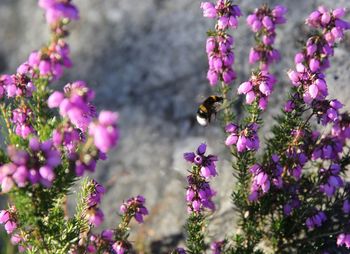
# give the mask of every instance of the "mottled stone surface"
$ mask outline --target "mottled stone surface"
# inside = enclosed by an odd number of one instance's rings
[[[234,183],[230,168],[229,156],[223,144],[223,136],[217,123],[207,128],[202,128],[194,123],[194,116],[197,105],[203,98],[211,93],[205,78],[207,65],[204,45],[207,29],[213,26],[212,21],[202,18],[198,0],[75,0],[81,11],[81,20],[73,25],[70,40],[75,65],[56,86],[61,87],[68,81],[83,79],[97,90],[97,107],[120,111],[121,141],[118,148],[111,152],[108,161],[100,164],[95,175],[99,181],[110,186],[102,205],[107,216],[105,226],[114,226],[117,222],[116,212],[122,200],[139,193],[146,196],[149,209],[151,213],[144,226],[136,226],[131,240],[136,240],[138,248],[143,249],[143,240],[151,249],[151,253],[167,253],[160,250],[175,246],[181,241],[186,211],[183,199],[187,164],[182,159],[182,152],[193,150],[201,141],[207,141],[211,152],[220,155],[219,171],[220,175],[213,183],[218,192],[217,198],[219,210],[213,216],[214,222],[209,233],[210,237],[221,237],[227,233],[223,229],[234,231],[234,216],[230,198],[231,189]],[[0,72],[13,72],[16,66],[26,59],[30,51],[40,47],[47,38],[47,32],[41,10],[35,7],[36,0],[0,0]],[[328,6],[350,6],[349,0],[324,1],[304,0],[264,1],[242,0],[238,2],[245,14],[263,2],[286,4],[289,9],[288,17],[289,23],[278,30],[277,48],[281,49],[283,60],[275,69],[280,81],[276,89],[268,111],[265,115],[267,121],[260,136],[267,136],[272,117],[276,115],[290,85],[287,81],[286,72],[292,65],[293,56],[301,46],[297,41],[304,39],[303,30],[303,20],[317,5],[322,3]],[[346,43],[338,48],[328,78],[332,95],[337,96],[350,107],[349,70],[350,66],[349,55],[350,45],[348,37]],[[236,85],[248,78],[248,51],[253,42],[252,35],[241,18],[241,26],[234,33],[235,38],[236,66],[239,76]]]

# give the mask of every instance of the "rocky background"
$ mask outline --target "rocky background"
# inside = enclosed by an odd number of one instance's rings
[[[230,195],[234,182],[231,172],[229,157],[223,143],[223,136],[218,122],[204,129],[195,123],[195,114],[198,103],[212,93],[206,80],[207,61],[204,48],[207,28],[213,28],[213,22],[202,17],[199,0],[74,0],[81,12],[81,20],[72,25],[70,41],[74,66],[55,87],[62,87],[66,82],[81,79],[87,81],[97,91],[96,102],[99,109],[106,108],[120,112],[121,141],[118,148],[109,154],[109,161],[98,164],[98,169],[94,175],[101,183],[108,186],[108,192],[104,199],[103,206],[106,217],[104,226],[111,227],[118,222],[117,212],[122,201],[133,195],[142,194],[147,197],[147,205],[151,213],[143,226],[133,225],[134,231],[131,237],[140,253],[165,253],[183,241],[183,230],[186,214],[184,195],[186,169],[190,166],[181,159],[183,152],[194,150],[199,143],[206,141],[212,153],[220,155],[219,176],[213,182],[218,193],[217,198],[218,210],[212,217],[213,221],[209,235],[212,239],[219,239],[235,229],[235,218],[230,199]],[[0,0],[0,73],[12,73],[31,51],[40,47],[47,39],[47,32],[42,11],[36,5],[37,0]],[[266,137],[273,118],[278,113],[290,85],[285,74],[292,65],[293,57],[301,45],[299,41],[305,39],[303,20],[316,6],[323,4],[329,7],[350,7],[350,0],[283,0],[277,1],[241,0],[237,2],[245,15],[263,3],[286,5],[289,10],[287,24],[280,28],[276,46],[282,52],[282,62],[275,67],[275,72],[280,80],[265,116],[266,121],[260,137]],[[349,38],[338,48],[328,77],[331,93],[350,107],[349,97],[350,42]],[[249,48],[253,43],[252,33],[248,29],[242,17],[239,29],[234,32],[236,61],[235,68],[239,75],[235,86],[249,78],[248,56]]]

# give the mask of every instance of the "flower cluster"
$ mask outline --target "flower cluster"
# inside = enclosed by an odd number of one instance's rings
[[[45,10],[46,12],[46,17],[47,23],[51,24],[52,25],[57,23],[64,19],[75,20],[79,19],[79,14],[78,10],[71,2],[71,0],[39,0],[39,6]]]
[[[220,78],[225,84],[229,84],[236,78],[236,74],[232,67],[235,58],[232,49],[233,37],[227,34],[223,35],[212,36],[207,39],[206,49],[208,56],[209,66],[209,70],[207,74],[207,78],[209,81],[210,85],[215,86]]]
[[[145,201],[146,201],[144,197],[140,195],[138,195],[138,196],[130,198],[120,206],[120,211],[123,216],[130,217],[134,217],[135,219],[138,223],[142,223],[144,222],[144,218],[142,218],[146,215],[148,215],[148,211],[146,207],[145,206]]]
[[[0,213],[0,224],[4,224],[6,232],[9,234],[12,234],[17,228],[16,209],[13,205],[9,210],[1,210]]]
[[[133,216],[139,223],[143,222],[143,216],[149,213],[144,205],[146,200],[141,195],[130,199],[122,205],[120,210],[122,213],[122,220],[115,229],[105,229],[99,234],[95,234],[90,231],[84,232],[80,235],[79,244],[72,247],[69,253],[74,254],[82,253],[80,251],[86,251],[86,253],[97,253],[126,254],[132,249],[132,245],[128,240],[129,232],[129,224]],[[90,192],[86,200],[87,210],[86,214],[91,226],[97,226],[103,221],[103,213],[98,207],[101,201],[102,196],[105,192],[105,188],[94,180],[91,181],[89,186]]]
[[[70,51],[68,44],[62,39],[68,35],[65,27],[69,22],[71,20],[78,20],[79,16],[78,9],[71,2],[71,0],[39,0],[39,6],[45,10],[46,18],[47,22],[51,27],[53,38],[49,45],[31,53],[27,61],[20,66],[19,70],[22,70],[23,73],[30,74],[36,78],[38,73],[40,78],[47,78],[48,80],[60,78],[62,76],[64,67],[69,69],[72,65],[69,55]]]
[[[221,254],[223,250],[224,244],[225,246],[225,241],[217,241],[213,242],[210,246],[210,248],[212,252],[212,254]]]
[[[292,215],[291,214],[293,210],[294,209],[299,208],[301,204],[300,200],[296,197],[294,198],[289,201],[284,205],[283,206],[283,211],[286,216]]]
[[[176,248],[171,254],[187,254],[186,250],[184,248],[180,247]]]
[[[5,94],[8,98],[21,97],[31,97],[36,88],[35,87],[30,77],[26,75],[27,74],[23,72],[19,72],[22,70],[18,70],[17,74],[9,75],[5,74],[0,76],[0,97],[3,97]]]
[[[203,10],[204,17],[213,18],[217,18],[216,30],[210,36],[207,40],[206,47],[209,63],[209,69],[207,76],[209,83],[213,86],[215,86],[219,80],[223,81],[227,86],[236,78],[236,74],[232,67],[234,60],[234,54],[232,50],[232,46],[234,41],[233,37],[226,33],[229,28],[236,28],[238,24],[238,18],[242,15],[238,6],[232,4],[230,0],[218,0],[216,5],[210,2],[205,2],[201,3],[201,7]]]
[[[337,137],[342,140],[345,140],[350,138],[350,118],[349,114],[345,113],[338,115],[337,120],[332,127],[332,135]]]
[[[196,152],[197,153],[191,152],[185,153],[184,156],[185,160],[189,161],[189,162],[193,163],[200,168],[200,175],[205,178],[215,177],[217,175],[216,166],[215,164],[218,159],[217,156],[211,155],[204,156],[206,155],[204,155],[206,151],[206,146],[205,144],[201,144],[198,148]]]
[[[56,91],[57,92],[52,93],[48,99],[48,106],[51,108],[59,108],[60,115],[63,117],[67,117],[74,126],[84,132],[86,131],[94,116],[96,116],[96,111],[94,106],[91,102],[94,98],[95,94],[94,91],[87,87],[86,83],[83,81],[75,81],[77,82],[67,84],[64,88],[64,93]]]
[[[25,105],[22,105],[12,111],[12,118],[11,120],[14,125],[15,131],[16,134],[21,137],[25,139],[31,134],[35,131],[31,123],[31,121],[33,117],[33,113],[31,109]]]
[[[337,244],[338,246],[342,246],[345,245],[346,247],[346,248],[350,249],[350,234],[349,234],[341,233],[343,234],[339,234],[337,237]]]
[[[29,151],[19,150],[12,146],[8,146],[8,154],[10,158],[10,162],[0,167],[0,179],[2,192],[9,192],[15,185],[18,187],[25,187],[28,183],[35,184],[40,183],[46,187],[50,187],[55,179],[55,174],[54,169],[61,163],[61,156],[58,150],[53,145],[51,140],[40,143],[37,138],[34,137],[30,139],[29,145],[30,149]]]
[[[28,59],[24,64],[24,66],[29,66],[27,73],[28,72],[32,72],[34,71],[39,73],[40,77],[44,77],[50,79],[50,78],[55,79],[59,79],[63,74],[64,67],[67,68],[72,68],[72,62],[70,58],[70,51],[69,46],[63,39],[59,39],[57,42],[53,42],[46,48],[44,48],[39,51],[35,51],[31,53]]]
[[[105,188],[94,180],[93,179],[91,189],[92,189],[87,198],[87,212],[86,212],[89,223],[94,226],[97,227],[103,222],[104,216],[102,210],[98,207],[101,202],[102,196],[103,196],[105,192]]]
[[[89,127],[89,133],[94,139],[94,144],[101,152],[106,153],[113,147],[116,146],[119,137],[119,133],[117,128],[118,114],[113,112],[107,111],[101,111],[98,117],[98,121],[91,123]]]
[[[329,123],[336,123],[339,119],[339,114],[340,116],[339,110],[343,107],[342,103],[335,99],[334,100],[314,101],[312,105],[312,107],[322,125],[326,125]]]
[[[327,85],[323,71],[330,67],[329,56],[334,55],[334,43],[343,39],[345,30],[350,29],[350,24],[347,22],[341,19],[345,14],[345,10],[343,8],[330,11],[321,5],[318,10],[310,14],[309,18],[307,20],[307,24],[318,29],[320,26],[323,30],[322,35],[316,35],[309,38],[305,48],[302,52],[296,54],[295,58],[296,70],[287,72],[294,86],[300,86],[304,89],[303,98],[306,104],[311,104],[313,100],[324,100],[328,93]]]
[[[78,129],[69,123],[64,123],[56,128],[52,133],[52,140],[55,147],[59,149],[59,148],[63,148],[66,153],[67,153],[67,157],[71,160],[73,160],[78,156],[77,151],[79,144],[83,143],[85,140],[85,135]]]
[[[322,177],[324,184],[323,182],[320,186],[320,191],[325,193],[328,197],[331,197],[335,194],[336,190],[343,186],[344,184],[343,180],[340,175],[341,168],[339,164],[331,164],[327,170],[323,168],[320,169],[321,179]]]
[[[270,188],[271,183],[268,174],[264,172],[261,166],[257,164],[254,164],[249,170],[253,175],[253,177],[251,187],[251,193],[249,196],[249,200],[252,201],[256,201],[259,196],[259,190],[261,190],[263,194],[268,192]]]
[[[232,28],[236,28],[238,24],[238,17],[242,16],[242,14],[238,6],[232,4],[231,0],[217,0],[216,5],[214,3],[210,2],[202,2],[201,4],[201,8],[203,11],[203,16],[209,18],[217,18],[218,20],[217,27],[221,30],[225,30],[231,27]]]
[[[341,158],[340,157],[341,152],[342,154],[344,141],[334,136],[324,136],[320,141],[315,148],[312,154],[312,160],[316,160],[319,159],[326,160],[337,161]]]
[[[264,166],[258,164],[254,164],[249,170],[252,175],[253,175],[251,187],[251,193],[249,196],[249,201],[255,201],[264,194],[269,191],[272,184],[278,188],[282,188],[283,184],[282,176],[283,170],[282,166],[279,162],[280,159],[278,155],[275,154],[271,156],[271,160],[268,165]]]
[[[183,154],[186,161],[193,163],[193,166],[189,176],[187,177],[188,185],[186,195],[186,200],[188,203],[188,212],[200,212],[207,208],[211,210],[215,210],[215,205],[212,200],[212,197],[216,194],[214,190],[212,190],[207,179],[217,175],[215,163],[217,160],[217,156],[211,155],[205,156],[206,148],[206,144],[201,144],[197,149],[196,153],[191,152]]]
[[[288,165],[288,172],[296,181],[300,180],[302,173],[302,169],[304,166],[308,161],[308,157],[300,147],[294,146],[290,146],[285,153],[286,158]]]
[[[321,227],[323,223],[327,220],[327,218],[324,212],[320,211],[321,212],[318,212],[314,215],[308,218],[307,219],[305,223],[308,229],[308,230],[312,230],[317,227]]]
[[[227,146],[236,145],[237,149],[237,151],[241,153],[247,151],[253,151],[258,150],[259,146],[259,138],[257,133],[259,126],[257,123],[251,123],[249,124],[245,127],[241,129],[236,125],[232,123],[229,123],[225,128],[226,133],[230,134],[229,135],[226,140],[225,143]]]
[[[285,23],[286,21],[284,16],[287,12],[286,6],[278,5],[271,9],[266,5],[263,6],[255,10],[253,14],[250,14],[247,18],[247,24],[251,27],[252,31],[258,35],[257,38],[259,38],[259,42],[257,46],[251,49],[249,59],[250,64],[253,64],[257,62],[262,62],[261,69],[264,70],[268,70],[268,66],[273,62],[276,62],[280,60],[280,55],[278,51],[271,46],[275,43],[276,33],[276,25]]]
[[[266,71],[262,71],[252,75],[251,79],[241,84],[238,89],[238,94],[244,94],[246,97],[246,103],[250,105],[256,101],[258,103],[258,107],[262,110],[266,109],[268,103],[268,99],[273,90],[273,88],[277,80],[274,76]]]
[[[323,33],[328,44],[331,45],[340,40],[344,38],[344,30],[350,29],[350,24],[340,18],[345,17],[346,9],[344,8],[338,8],[334,10],[330,10],[324,6],[320,6],[317,10],[311,13],[306,21],[306,23],[312,27],[316,28],[320,28],[324,29]]]

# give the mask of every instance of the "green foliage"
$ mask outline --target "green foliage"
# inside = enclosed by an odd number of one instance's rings
[[[199,254],[204,253],[206,249],[205,238],[205,216],[200,213],[191,213],[191,214],[187,220],[186,227],[187,235],[186,240],[187,252],[190,254]]]

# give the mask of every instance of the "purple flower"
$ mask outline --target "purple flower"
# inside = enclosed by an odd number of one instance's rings
[[[320,170],[320,174],[323,178],[323,182],[320,186],[320,191],[325,193],[328,197],[332,197],[335,194],[336,190],[343,186],[344,184],[343,180],[339,174],[340,174],[340,165],[338,164],[331,164],[328,170],[322,169]]]
[[[216,5],[210,2],[202,2],[201,7],[203,10],[203,16],[210,18],[217,18],[217,22],[215,34],[211,36],[207,39],[206,48],[207,56],[208,54],[209,69],[207,73],[207,78],[211,86],[216,86],[219,80],[223,82],[228,86],[237,76],[232,67],[234,60],[234,55],[232,50],[233,38],[225,32],[230,28],[237,28],[238,24],[238,17],[242,15],[238,6],[234,5],[229,1],[225,3],[218,1]]]
[[[173,254],[186,254],[187,253],[184,248],[179,247],[177,248],[176,248]]]
[[[211,243],[210,248],[212,252],[212,254],[221,254],[223,250],[224,244],[225,246],[225,241],[218,241]]]
[[[203,11],[203,16],[209,18],[215,18],[217,14],[217,12],[215,8],[215,5],[213,3],[209,2],[202,2],[200,7]]]
[[[217,175],[216,166],[217,156],[211,155],[204,156],[206,155],[204,155],[206,151],[206,144],[202,143],[197,149],[196,153],[190,152],[188,153],[184,153],[184,158],[185,160],[195,164],[200,167],[200,173],[202,177],[207,178],[213,177]]]
[[[121,205],[120,210],[120,211],[122,215],[127,214],[130,216],[133,216],[138,223],[143,223],[144,221],[144,216],[147,215],[148,215],[148,211],[146,207],[144,206],[145,202],[145,198],[143,196],[139,195],[140,196],[133,197],[129,199]]]
[[[118,242],[115,242],[112,246],[113,253],[118,254],[123,254],[127,253],[127,252],[129,248],[121,241],[116,241]]]
[[[15,213],[16,213],[16,209],[13,205],[9,210],[1,210],[0,213],[0,224],[4,224],[5,229],[8,234],[12,234],[17,228],[16,218]]]
[[[106,241],[112,241],[115,233],[114,230],[108,229],[106,229],[102,231],[101,235],[102,239],[104,239]]]
[[[314,228],[322,226],[322,225],[327,219],[327,218],[324,212],[320,211],[321,212],[318,212],[314,215],[308,218],[307,218],[306,222],[305,222],[308,229],[309,230],[313,230]]]
[[[294,110],[295,106],[295,104],[290,100],[288,100],[285,105],[284,107],[284,111],[287,112],[292,112]]]
[[[274,85],[276,82],[276,80],[274,76],[265,71],[262,71],[256,75],[253,75],[250,80],[241,84],[238,89],[238,94],[245,94],[246,96],[246,103],[248,104],[252,104],[256,99],[258,102],[259,108],[262,110],[266,109],[267,104],[269,95],[272,93]]]
[[[238,153],[239,152],[243,152],[251,150],[257,150],[259,147],[259,138],[257,134],[257,133],[259,126],[255,123],[248,124],[246,127],[241,130],[239,130],[238,126],[232,123],[231,123],[226,126],[225,130],[229,135],[226,140],[225,143],[227,146],[236,145]]]
[[[212,190],[207,179],[208,179],[217,175],[216,166],[217,156],[211,155],[205,155],[206,150],[206,146],[203,142],[197,149],[196,153],[190,152],[184,154],[184,159],[188,161],[194,164],[194,165],[190,174],[187,178],[188,184],[186,195],[186,199],[188,206],[188,212],[195,212],[197,213],[202,211],[206,208],[211,210],[215,210],[215,205],[212,200],[212,197],[216,194],[214,190]]]
[[[96,207],[90,207],[87,212],[87,216],[89,223],[95,227],[98,227],[102,223],[104,219],[104,215],[101,209],[100,209]]]
[[[102,111],[99,115],[98,122],[90,124],[89,129],[89,133],[94,139],[94,143],[97,148],[104,153],[106,153],[117,144],[119,137],[119,132],[117,128],[118,114],[113,112],[107,111]]]
[[[79,19],[79,14],[77,8],[72,4],[68,1],[64,2],[55,0],[40,0],[39,2],[39,6],[44,9],[46,10],[46,18],[48,23],[51,24],[57,23],[60,20],[64,19],[64,18],[72,20],[76,20]]]
[[[53,108],[58,107],[60,112],[61,116],[66,117],[70,120],[73,125],[85,132],[87,128],[91,122],[93,117],[95,117],[95,107],[91,103],[94,97],[94,92],[88,88],[85,82],[81,81],[77,81],[71,84],[67,84],[64,88],[64,99],[61,92],[55,92],[49,97],[48,102],[49,107]]]
[[[341,233],[343,234],[339,234],[337,238],[337,244],[338,246],[342,246],[345,245],[347,249],[350,249],[350,234]]]
[[[250,64],[253,64],[259,61],[261,62],[260,69],[267,71],[271,63],[279,61],[280,57],[278,51],[272,47],[276,37],[275,29],[277,24],[282,24],[286,22],[284,16],[288,10],[284,7],[279,5],[272,9],[268,8],[265,6],[260,7],[247,17],[247,23],[250,27],[253,32],[258,34],[256,35],[262,38],[257,46],[251,49],[249,59]],[[266,104],[265,102],[260,104]]]

